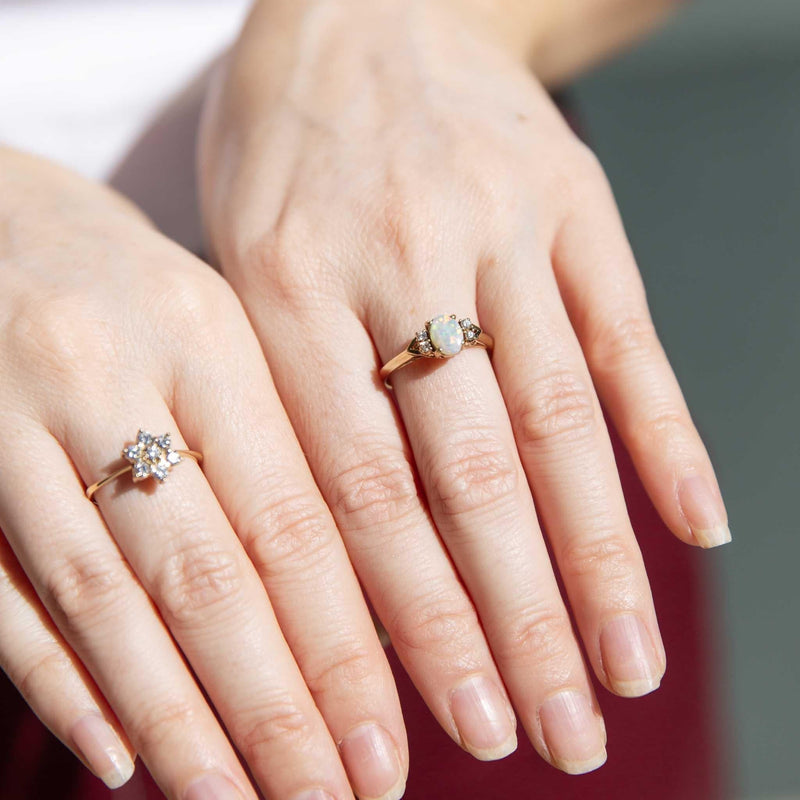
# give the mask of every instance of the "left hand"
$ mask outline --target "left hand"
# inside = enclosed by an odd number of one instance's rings
[[[480,30],[437,2],[273,2],[260,2],[222,73],[207,109],[201,154],[204,209],[210,239],[225,273],[247,308],[313,472],[337,521],[357,571],[404,664],[444,729],[478,758],[500,758],[515,746],[509,695],[537,751],[567,773],[594,769],[605,760],[605,736],[599,706],[551,566],[539,520],[544,524],[592,669],[605,687],[618,695],[635,696],[657,689],[666,663],[647,576],[630,522],[599,400],[605,404],[657,509],[676,537],[707,548],[728,540],[727,521],[714,472],[650,320],[641,280],[604,174],[593,154],[577,140],[534,75]],[[426,320],[440,313],[470,317],[496,338],[492,361],[477,348],[448,362],[417,362],[393,376],[394,399],[377,377],[378,367],[401,350]]]

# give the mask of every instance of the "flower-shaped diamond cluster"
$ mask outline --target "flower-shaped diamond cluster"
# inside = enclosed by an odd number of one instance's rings
[[[143,430],[138,430],[136,442],[125,446],[122,452],[123,458],[132,464],[133,481],[140,481],[152,477],[163,483],[172,467],[183,459],[179,453],[171,448],[170,433],[159,436],[155,436]]]

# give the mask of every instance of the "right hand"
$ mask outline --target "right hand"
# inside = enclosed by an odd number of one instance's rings
[[[263,793],[287,800],[353,797],[344,765],[360,786],[377,786],[374,796],[400,797],[407,767],[406,739],[393,680],[345,551],[277,397],[258,343],[234,294],[214,271],[157,233],[116,195],[42,162],[0,149],[0,412],[3,423],[0,478],[0,664],[46,725],[111,786],[121,785],[133,772],[133,755],[139,753],[169,799],[256,798],[226,732]],[[162,485],[133,485],[126,475],[97,492],[95,507],[83,490],[116,466],[121,448],[141,426],[156,434],[171,433],[174,447],[203,451],[203,470],[186,458]]]

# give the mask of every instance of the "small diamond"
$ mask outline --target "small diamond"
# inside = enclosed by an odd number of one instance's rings
[[[417,341],[421,342],[429,339],[429,335],[426,329],[421,329],[423,330],[418,331],[416,335]]]
[[[467,341],[473,341],[476,337],[476,332],[474,328],[470,328],[466,330],[465,331],[465,337]]]
[[[472,326],[471,320],[469,318],[465,318],[459,321],[462,328],[466,330],[467,329],[471,328]]]
[[[153,436],[149,433],[140,429],[137,434],[137,442],[142,445],[147,446],[151,444],[153,440]]]
[[[133,469],[133,474],[135,479],[140,480],[147,478],[151,473],[151,465],[144,462],[137,462]]]
[[[419,342],[418,346],[420,353],[425,354],[429,354],[433,352],[433,347],[430,341],[427,340]]]
[[[171,450],[166,454],[166,459],[169,464],[172,465],[179,463],[182,459],[181,454],[176,451]]]
[[[171,438],[169,433],[162,435],[156,439],[156,443],[160,448],[165,449],[169,449],[171,446]]]
[[[141,448],[137,445],[131,445],[124,448],[122,454],[125,459],[131,462],[135,462],[139,457],[141,452]]]

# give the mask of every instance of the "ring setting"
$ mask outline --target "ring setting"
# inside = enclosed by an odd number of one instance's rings
[[[124,447],[122,453],[123,458],[131,464],[132,476],[134,483],[152,477],[162,482],[166,479],[173,466],[182,460],[181,453],[171,448],[170,433],[159,436],[154,436],[148,432],[140,429],[135,442]]]
[[[410,352],[415,352],[424,357],[431,357],[448,358],[458,354],[464,346],[471,346],[476,344],[482,331],[478,326],[473,324],[469,318],[458,320],[456,315],[438,315],[427,322],[424,328],[418,331],[408,348]]]
[[[86,488],[86,495],[90,500],[99,489],[130,471],[134,484],[152,478],[161,483],[166,480],[173,467],[187,457],[199,463],[202,459],[202,454],[192,450],[179,450],[173,449],[169,432],[159,436],[154,435],[140,428],[134,442],[126,443],[121,452],[122,458],[128,463]]]
[[[386,363],[380,370],[380,375],[388,389],[392,388],[389,379],[392,373],[419,358],[452,358],[466,348],[478,346],[491,351],[493,339],[468,317],[459,319],[455,314],[440,314],[427,321],[424,327],[418,331],[405,350]]]

